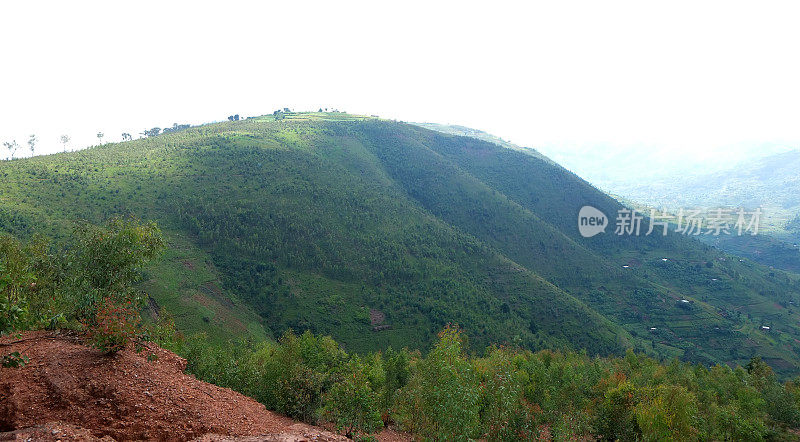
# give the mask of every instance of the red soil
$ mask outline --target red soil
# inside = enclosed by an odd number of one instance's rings
[[[151,343],[140,353],[128,349],[107,357],[98,351],[84,346],[76,336],[54,332],[28,332],[18,336],[0,337],[0,355],[18,351],[30,359],[29,364],[21,368],[0,368],[0,440],[97,440],[101,438],[120,440],[189,440],[197,438],[204,440],[234,440],[230,437],[259,436],[240,440],[299,441],[303,440],[334,441],[347,439],[322,429],[303,424],[270,412],[261,404],[234,391],[209,384],[183,373],[187,361]]]

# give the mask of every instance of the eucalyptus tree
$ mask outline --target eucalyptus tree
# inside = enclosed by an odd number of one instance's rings
[[[143,137],[151,137],[159,135],[161,132],[161,128],[157,127],[155,127],[150,129],[146,129],[140,133]]]
[[[67,146],[70,141],[70,136],[66,135],[61,135],[60,140],[63,146],[63,151],[66,152],[67,150]]]
[[[3,144],[9,152],[10,154],[10,159],[12,160],[14,159],[14,155],[20,146],[18,144],[15,139],[10,142],[4,142]]]
[[[38,139],[36,135],[35,134],[31,134],[28,139],[27,143],[31,152],[31,156],[34,156],[36,144],[38,143]]]

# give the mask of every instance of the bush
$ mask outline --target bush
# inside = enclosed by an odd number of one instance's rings
[[[794,427],[800,424],[800,411],[789,390],[778,382],[771,368],[759,358],[754,358],[747,364],[747,369],[748,373],[751,377],[751,383],[757,388],[764,398],[767,413],[770,419],[776,424],[783,427]]]
[[[95,324],[86,324],[86,337],[91,346],[107,354],[114,353],[123,349],[136,337],[140,329],[140,316],[138,310],[134,309],[130,300],[123,304],[118,304],[108,298],[101,302],[95,315]]]
[[[142,223],[135,219],[113,218],[103,228],[85,223],[77,225],[74,235],[77,239],[77,245],[66,256],[66,272],[73,276],[65,280],[66,295],[73,298],[75,309],[73,314],[76,319],[89,327],[98,326],[96,315],[105,304],[129,305],[133,308],[143,307],[144,296],[136,290],[134,285],[141,273],[143,266],[160,255],[165,243],[160,231],[154,223]]]
[[[6,334],[13,332],[15,330],[20,329],[27,314],[27,309],[24,300],[10,298],[7,294],[2,294],[0,297],[0,336]],[[1,279],[0,282],[0,293],[5,285]]]
[[[545,438],[568,440],[598,437],[611,440],[761,440],[785,436],[800,394],[798,383],[778,384],[765,363],[750,363],[750,371],[719,366],[709,368],[674,361],[666,366],[648,357],[631,353],[624,357],[592,358],[583,353],[546,351],[534,352],[492,347],[484,358],[467,358],[459,330],[449,326],[439,335],[439,340],[426,358],[405,351],[349,357],[331,338],[305,333],[299,336],[289,331],[276,343],[252,344],[240,341],[227,346],[209,345],[205,339],[176,340],[168,336],[166,342],[188,359],[188,370],[201,379],[236,390],[263,402],[268,408],[314,424],[321,418],[330,419],[341,431],[359,439],[378,429],[387,409],[395,423],[424,440],[525,440]]]
[[[638,439],[641,433],[634,411],[638,401],[638,395],[635,387],[625,380],[619,385],[608,390],[605,394],[598,411],[596,427],[600,435],[607,440],[634,440]]]
[[[337,429],[350,438],[357,434],[370,434],[383,427],[379,405],[380,399],[373,386],[374,380],[370,380],[372,367],[363,363],[356,357],[351,360],[337,376],[337,381],[325,395],[324,416],[336,425]]]
[[[286,415],[312,423],[318,420],[323,395],[333,383],[332,375],[335,369],[345,361],[347,356],[331,337],[318,337],[308,331],[299,336],[288,330],[281,338],[278,345],[265,365],[262,377],[265,391],[260,393],[275,410]]]
[[[28,300],[31,284],[35,284],[35,276],[32,271],[29,255],[21,243],[10,236],[0,235],[0,335],[6,334],[25,327],[28,319]]]
[[[307,422],[314,423],[318,420],[318,410],[321,405],[322,393],[326,378],[326,374],[316,372],[300,364],[294,364],[281,373],[277,385],[278,390],[276,395],[278,411],[287,415]]]
[[[530,440],[537,437],[538,433],[534,420],[534,413],[535,407],[527,402],[524,398],[524,385],[526,374],[518,369],[514,360],[522,356],[503,348],[491,350],[489,355],[486,359],[475,361],[482,380],[481,419],[488,440],[497,441],[507,441]]]
[[[636,423],[641,431],[643,440],[655,441],[660,440],[696,440],[698,431],[695,426],[698,411],[695,397],[682,386],[662,385],[654,389],[650,389],[643,393],[641,402],[635,408]]]
[[[398,394],[402,388],[406,386],[410,377],[410,362],[412,357],[407,349],[397,352],[390,347],[382,358],[384,374],[384,383],[381,389],[381,395],[380,402],[382,418],[385,423],[390,422],[391,410],[394,406]]]

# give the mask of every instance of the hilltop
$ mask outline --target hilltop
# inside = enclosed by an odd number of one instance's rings
[[[471,137],[446,134],[403,123],[345,114],[308,113],[261,117],[206,125],[124,143],[108,144],[83,151],[0,163],[0,229],[24,238],[41,231],[63,239],[76,219],[98,222],[115,215],[130,214],[157,221],[170,243],[166,258],[146,275],[142,287],[152,296],[151,315],[171,313],[180,331],[203,331],[221,343],[234,336],[268,340],[289,328],[331,335],[350,351],[360,352],[393,347],[427,348],[438,330],[450,322],[462,325],[475,352],[492,343],[509,343],[531,349],[554,348],[586,349],[590,354],[621,354],[627,347],[662,358],[675,357],[697,362],[742,364],[759,354],[784,375],[797,373],[800,362],[800,284],[797,276],[735,259],[691,239],[676,234],[632,237],[607,234],[582,239],[575,224],[579,208],[591,204],[613,218],[623,205],[532,149],[516,149]]]

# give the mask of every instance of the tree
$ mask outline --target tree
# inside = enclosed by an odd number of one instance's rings
[[[103,145],[102,144],[102,138],[104,137],[104,133],[102,132],[98,132],[97,135],[96,135],[99,141],[99,144]]]
[[[67,135],[62,135],[60,138],[60,140],[63,145],[63,151],[66,152],[67,150],[67,145],[70,141],[70,137]]]
[[[135,283],[141,275],[141,267],[159,256],[165,245],[160,229],[153,222],[145,223],[133,218],[114,218],[107,222],[107,226],[96,226],[84,223],[77,226],[72,236],[76,239],[76,251],[68,258],[76,277],[71,283],[76,285],[71,289],[78,299],[76,303],[78,319],[95,326],[97,310],[106,298],[116,305],[128,304],[138,309],[144,300],[140,291],[136,289]]]
[[[146,129],[140,134],[144,136],[145,137],[150,137],[159,135],[161,132],[161,128],[157,127],[155,127],[150,129]]]
[[[15,139],[10,142],[4,142],[3,144],[9,152],[10,154],[10,159],[13,160],[15,152],[18,150],[19,146]]]
[[[35,151],[35,147],[38,142],[38,138],[35,134],[31,134],[27,143],[31,152],[31,156],[34,156]]]
[[[182,124],[174,123],[172,127],[165,128],[162,130],[162,134],[172,133],[175,132],[187,129],[192,126],[188,124]]]
[[[124,141],[128,141],[132,140],[132,136],[128,133],[122,133],[122,140]]]
[[[464,345],[462,332],[456,327],[448,326],[439,335],[439,340],[427,357],[415,365],[413,374],[408,383],[399,394],[395,413],[399,423],[407,429],[412,429],[425,439],[436,440],[464,441],[480,437],[480,386],[475,372],[463,349]]]

